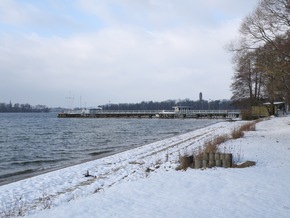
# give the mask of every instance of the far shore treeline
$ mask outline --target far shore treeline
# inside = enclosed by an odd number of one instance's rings
[[[158,102],[148,101],[143,101],[140,103],[128,103],[112,104],[112,103],[104,105],[102,105],[98,106],[104,110],[173,110],[173,107],[178,105],[181,106],[187,106],[194,110],[228,110],[239,109],[234,106],[230,100],[202,100],[194,101],[189,99],[186,99],[182,100],[170,100]]]
[[[158,101],[143,101],[139,103],[113,103],[102,105],[97,106],[105,110],[173,110],[173,106],[187,106],[193,110],[232,110],[243,109],[234,105],[233,105],[231,100],[224,99],[222,100],[199,100],[195,101],[188,99],[182,100],[169,100],[157,102]],[[23,104],[16,103],[14,104],[10,103],[0,103],[0,113],[18,113],[41,112],[63,111],[66,108],[49,108],[44,105],[40,105],[32,106],[29,103]],[[83,108],[75,107],[74,109],[85,109]]]
[[[49,112],[49,107],[48,109],[45,105],[41,105],[31,106],[31,105],[27,103],[25,104],[21,104],[17,103],[13,104],[11,102],[9,103],[0,103],[0,113],[18,113],[27,112],[25,113],[32,112]]]

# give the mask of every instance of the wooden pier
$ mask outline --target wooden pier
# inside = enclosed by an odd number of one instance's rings
[[[222,119],[229,118],[237,118],[241,115],[239,110],[182,110],[178,111],[174,110],[95,110],[93,111],[73,111],[61,113],[57,114],[59,118],[158,118],[163,119],[186,118],[206,118],[215,119],[224,118]]]

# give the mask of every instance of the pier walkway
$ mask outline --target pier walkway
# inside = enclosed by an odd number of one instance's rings
[[[239,110],[184,110],[179,111],[169,110],[94,110],[92,111],[71,111],[57,114],[59,118],[166,118],[170,119],[177,118],[237,118],[241,115]]]

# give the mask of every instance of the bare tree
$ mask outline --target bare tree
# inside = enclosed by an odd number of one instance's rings
[[[240,28],[241,38],[244,40],[242,45],[248,49],[255,49],[261,46],[266,43],[271,45],[279,52],[286,56],[290,57],[289,54],[280,49],[276,42],[276,37],[285,37],[284,40],[288,39],[288,33],[290,29],[290,15],[289,0],[263,0],[259,2],[257,9],[244,19],[244,20]]]
[[[268,98],[269,101],[272,102],[279,100],[280,101],[284,100],[289,101],[290,85],[289,81],[290,79],[290,65],[287,57],[285,57],[282,53],[277,51],[271,44],[267,43],[262,47],[261,47],[256,50],[257,58],[256,67],[263,73],[265,90],[267,90]],[[281,40],[278,36],[275,41],[276,45],[279,46],[281,51],[287,52],[290,48],[290,44],[286,41]]]
[[[241,55],[243,56],[236,57],[236,67],[232,85],[231,86],[231,88],[233,93],[232,100],[237,102],[243,99],[243,103],[244,105],[246,101],[248,106],[252,105],[257,103],[261,97],[262,74],[256,66],[256,52],[250,52],[246,54]]]
[[[284,100],[290,102],[290,33],[290,0],[261,0],[255,10],[245,18],[240,27],[240,38],[235,42],[230,44],[229,49],[234,54],[235,74],[233,78],[232,88],[233,94],[232,99],[239,100],[248,98],[251,105],[257,103],[261,99],[269,100],[272,104],[276,100]]]

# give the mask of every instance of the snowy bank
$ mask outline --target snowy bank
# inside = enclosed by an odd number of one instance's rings
[[[220,123],[182,135],[154,143],[135,149],[94,161],[56,171],[0,187],[0,198],[2,215],[14,212],[19,209],[24,214],[33,217],[247,217],[289,217],[290,211],[290,157],[290,117],[274,118],[258,123],[255,131],[247,132],[242,139],[228,141],[220,146],[221,150],[232,152],[237,160],[244,161],[248,160],[257,161],[257,166],[239,169],[229,168],[215,168],[203,170],[188,169],[187,171],[175,171],[180,155],[191,152],[203,145],[204,141],[215,136],[230,133],[232,129],[243,124],[243,121]],[[84,177],[88,170],[90,176]]]

